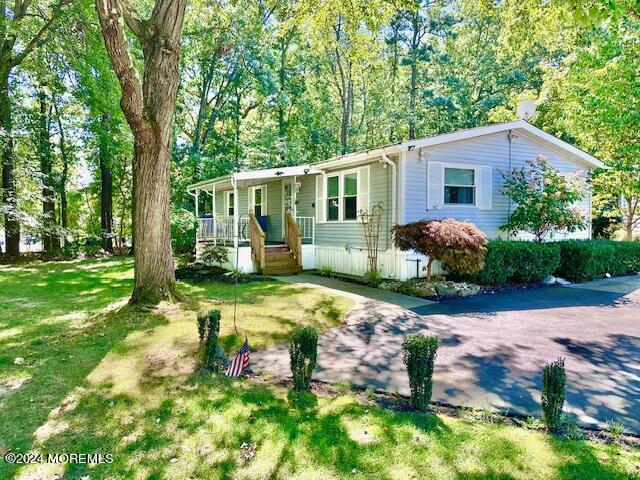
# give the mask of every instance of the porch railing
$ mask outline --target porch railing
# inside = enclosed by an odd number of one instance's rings
[[[250,244],[252,256],[252,260],[259,265],[260,271],[264,270],[266,262],[265,239],[265,234],[255,216],[253,213],[249,213],[249,226]]]
[[[314,228],[315,226],[314,221],[314,217],[305,217],[297,216],[293,218],[300,231],[301,239],[306,240],[314,240]]]
[[[292,253],[298,266],[302,268],[302,232],[296,221],[289,211],[285,211],[285,242]]]
[[[198,239],[203,240],[210,240],[219,241],[225,243],[233,243],[234,239],[234,217],[230,216],[218,216],[210,218],[199,218]],[[245,242],[249,241],[249,219],[245,217],[239,218],[239,242]]]

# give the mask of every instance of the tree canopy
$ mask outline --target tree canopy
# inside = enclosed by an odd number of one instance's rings
[[[638,187],[640,69],[639,18],[636,2],[538,2],[450,0],[352,1],[231,0],[226,2],[189,0],[185,15],[178,68],[176,102],[169,139],[172,217],[183,224],[194,207],[185,185],[239,169],[301,164],[401,140],[513,119],[518,100],[535,99],[540,110],[533,123],[583,148],[615,168],[594,179],[597,209],[622,218],[630,214],[622,208],[640,204]],[[83,245],[94,242],[108,250],[131,246],[135,136],[119,105],[122,90],[105,45],[94,3],[84,0],[57,2],[19,2],[3,8],[0,25],[5,63],[0,63],[0,74],[4,75],[2,112],[3,139],[2,230],[9,234],[21,226],[21,237],[51,235],[52,246],[76,240]],[[149,56],[141,35],[159,2],[141,1],[122,11],[131,66],[143,81]],[[634,209],[630,226],[640,217]],[[619,194],[626,198],[621,204],[614,201]],[[130,5],[120,0],[113,5]]]

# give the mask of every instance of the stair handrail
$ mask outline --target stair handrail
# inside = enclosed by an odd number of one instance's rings
[[[289,210],[286,210],[285,215],[285,242],[292,253],[298,267],[302,268],[302,233],[297,223]]]
[[[257,262],[261,271],[264,270],[266,261],[265,246],[265,235],[253,212],[249,212],[250,247],[251,245],[252,256],[255,262]]]

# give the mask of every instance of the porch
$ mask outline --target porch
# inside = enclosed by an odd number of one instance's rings
[[[299,272],[302,267],[302,245],[315,245],[315,182],[314,171],[307,167],[286,167],[286,168],[237,173],[190,186],[188,192],[194,196],[198,221],[197,237],[198,253],[208,244],[223,245],[238,255],[242,252],[246,256],[250,251],[252,268],[244,271],[256,271],[269,274],[287,274]],[[242,263],[247,267],[246,257]]]
[[[232,246],[234,245],[236,227],[234,221],[234,217],[221,215],[214,216],[202,216],[198,218],[197,241]],[[303,244],[314,244],[314,239],[315,221],[314,217],[293,216],[293,220],[300,230],[300,234]],[[248,213],[241,215],[238,219],[238,226],[237,226],[239,245],[244,246],[248,245],[250,241],[250,219]],[[279,245],[283,243],[283,236],[271,235],[270,236],[265,224],[258,216],[258,220],[265,235],[265,243],[268,245]],[[269,221],[268,215],[265,221]]]

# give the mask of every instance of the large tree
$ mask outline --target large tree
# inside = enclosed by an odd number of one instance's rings
[[[5,217],[6,252],[10,256],[19,255],[20,229],[17,200],[14,158],[14,142],[13,133],[12,102],[10,90],[10,79],[13,71],[37,48],[47,39],[47,35],[64,11],[64,7],[73,0],[59,0],[53,3],[39,2],[33,5],[31,0],[16,0],[10,9],[5,1],[0,3],[0,142],[2,162],[2,171],[3,209]]]
[[[175,276],[170,237],[170,165],[172,142],[172,128],[178,82],[178,66],[186,0],[156,0],[150,16],[143,21],[126,0],[96,0],[96,6],[106,47],[122,90],[121,107],[134,135],[135,165],[134,170],[134,221],[135,280],[131,303],[156,303],[161,300],[176,296]],[[138,41],[142,50],[143,62],[141,83],[129,47],[129,43],[125,31],[125,24]]]

